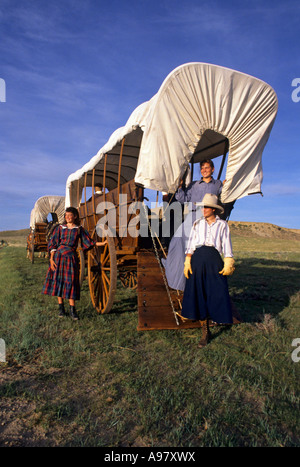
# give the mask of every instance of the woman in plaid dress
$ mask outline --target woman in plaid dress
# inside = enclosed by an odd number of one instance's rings
[[[79,239],[81,240],[81,246],[85,252],[95,246],[101,246],[106,242],[94,242],[87,231],[80,225],[79,214],[77,209],[71,207],[66,209],[65,218],[65,223],[56,227],[50,240],[48,245],[48,249],[50,253],[50,264],[43,287],[42,293],[49,295],[58,297],[59,311],[59,316],[62,317],[66,315],[63,299],[69,299],[70,309],[70,314],[73,319],[77,320],[78,316],[75,309],[75,300],[79,300],[80,296],[79,269],[79,265],[76,251]]]

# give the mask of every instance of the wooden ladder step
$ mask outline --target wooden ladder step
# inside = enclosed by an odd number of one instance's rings
[[[201,326],[199,321],[195,322],[190,320],[183,321],[180,317],[177,317],[178,325],[176,321],[163,276],[164,272],[161,269],[154,252],[150,250],[140,250],[137,255],[138,307],[138,330],[171,329],[187,329]],[[178,295],[177,291],[169,289],[172,301],[175,311],[180,312],[180,305],[182,298],[182,294]]]

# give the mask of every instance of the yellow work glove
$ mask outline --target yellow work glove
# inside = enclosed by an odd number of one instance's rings
[[[228,275],[232,275],[235,269],[234,264],[234,259],[231,257],[225,257],[224,260],[224,265],[223,269],[218,273],[226,276]]]
[[[191,256],[186,256],[184,266],[184,275],[188,280],[189,276],[189,273],[192,274],[191,261]]]

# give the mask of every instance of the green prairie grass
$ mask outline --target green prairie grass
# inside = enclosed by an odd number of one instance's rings
[[[14,417],[19,417],[22,423],[17,444],[40,446],[171,446],[176,447],[219,446],[299,446],[299,363],[292,361],[292,340],[300,337],[299,315],[300,299],[300,245],[296,242],[286,247],[282,242],[235,237],[233,241],[236,256],[236,271],[229,281],[231,296],[243,319],[241,324],[229,327],[219,326],[212,328],[213,338],[210,344],[202,350],[198,350],[199,329],[137,332],[137,293],[125,289],[119,284],[116,300],[110,315],[97,315],[90,302],[87,281],[83,285],[81,299],[77,307],[81,318],[79,322],[58,318],[56,299],[40,294],[48,265],[47,260],[38,258],[31,265],[24,248],[12,247],[1,248],[0,255],[0,336],[6,341],[7,363],[0,363],[0,400],[14,411]],[[2,430],[2,444],[17,442],[9,438],[9,431]]]

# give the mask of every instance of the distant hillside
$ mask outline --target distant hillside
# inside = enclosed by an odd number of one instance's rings
[[[268,223],[231,221],[229,223],[230,229],[232,236],[255,237],[273,238],[300,241],[300,229],[290,229],[282,227],[272,224]]]
[[[26,246],[27,244],[27,237],[29,233],[29,228],[25,229],[17,230],[1,231],[0,232],[0,242],[2,240],[10,245],[19,246]]]
[[[12,237],[19,236],[27,236],[29,232],[29,228],[25,228],[27,229],[14,230],[0,231],[0,236],[2,239],[2,236],[8,236]]]
[[[243,237],[252,237],[282,239],[300,241],[300,229],[290,229],[267,223],[261,223],[233,221],[229,221],[230,230],[232,236]],[[17,246],[26,246],[27,242],[27,237],[29,233],[29,228],[27,229],[4,231],[0,231],[0,241],[3,240],[9,244]]]

